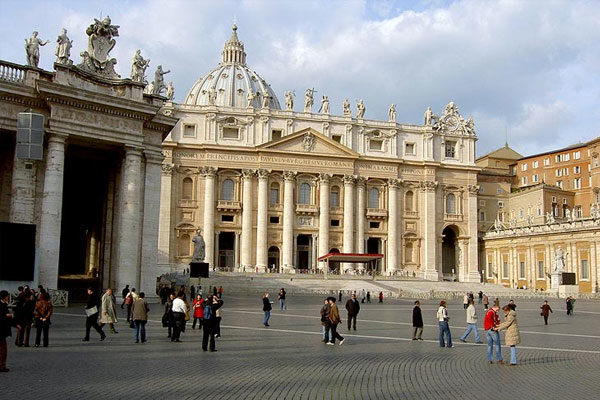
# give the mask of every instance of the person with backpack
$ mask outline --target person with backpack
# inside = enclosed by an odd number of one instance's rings
[[[133,301],[138,298],[138,296],[135,288],[132,288],[127,295],[125,299],[125,304],[127,308],[127,322],[131,322],[131,308],[132,310]]]
[[[262,300],[263,302],[263,306],[264,318],[263,323],[265,327],[269,327],[270,313],[272,309],[271,303],[272,305],[272,303],[269,299],[269,293],[265,292]]]
[[[207,351],[210,345],[210,351],[213,352],[217,351],[215,343],[215,332],[217,324],[217,311],[223,306],[223,301],[214,295],[208,295],[205,301],[203,310],[204,314],[204,324],[203,329],[202,350]]]

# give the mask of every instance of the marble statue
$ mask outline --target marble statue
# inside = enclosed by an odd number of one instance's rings
[[[217,92],[214,86],[210,88],[208,94],[208,101],[209,105],[214,105],[216,104],[217,96]]]
[[[305,93],[304,113],[305,112],[311,112],[312,105],[314,104],[314,100],[313,97],[315,90],[313,89],[307,89]]]
[[[470,116],[468,120],[465,122],[464,127],[466,133],[470,135],[475,135],[475,125],[472,116]]]
[[[115,37],[119,36],[118,30],[119,26],[111,24],[111,18],[108,16],[101,21],[94,19],[94,23],[88,26],[86,33],[88,36],[88,50],[81,53],[82,61],[78,67],[89,72],[112,78],[121,78],[114,69],[114,65],[118,62],[115,58],[110,58],[109,53],[114,47],[116,43]]]
[[[343,103],[343,115],[346,117],[351,117],[351,114],[350,103],[348,99],[345,99]]]
[[[565,267],[565,254],[561,247],[562,246],[559,246],[555,253],[554,260],[554,272],[558,272],[559,273],[564,271]]]
[[[565,210],[565,219],[567,220],[571,220],[571,210],[567,208]]]
[[[253,102],[256,96],[251,90],[250,90],[247,95],[247,107],[249,108],[253,107]]]
[[[55,52],[56,57],[57,57],[55,62],[59,64],[67,65],[71,65],[73,63],[70,59],[70,49],[71,51],[73,41],[69,39],[67,35],[67,31],[64,27],[57,39],[57,44]]]
[[[431,109],[431,107],[428,107],[424,115],[424,120],[425,126],[432,126],[433,118],[433,113]]]
[[[166,97],[171,101],[173,101],[174,97],[175,90],[174,89],[173,83],[174,82],[170,81],[167,86],[166,89]]]
[[[396,108],[395,104],[391,104],[391,105],[388,111],[388,116],[389,122],[396,122]]]
[[[149,59],[144,59],[141,55],[141,50],[137,49],[132,61],[131,74],[131,78],[134,82],[147,83],[145,73],[146,70],[149,65],[150,61]]]
[[[43,46],[49,43],[49,40],[45,41],[45,42],[38,38],[38,32],[34,31],[31,37],[25,40],[25,47],[28,65],[35,68],[38,68],[39,60],[39,46]]]
[[[598,208],[596,204],[597,203],[593,203],[590,207],[590,217],[594,219],[596,219],[598,216]]]
[[[363,119],[364,117],[365,111],[366,109],[364,103],[362,99],[360,99],[357,105],[357,113],[356,115],[357,119]]]
[[[263,92],[262,97],[262,108],[269,108],[270,97],[268,93],[267,92]]]
[[[311,152],[314,148],[316,143],[316,139],[315,137],[312,133],[308,132],[304,135],[302,143],[303,147],[303,149],[308,152]]]
[[[196,235],[192,240],[194,244],[194,250],[192,258],[192,262],[203,262],[205,257],[205,243],[203,238],[201,234],[201,230],[197,230]]]
[[[329,101],[328,96],[326,96],[324,95],[322,99],[321,104],[320,112],[323,114],[329,114],[330,110]]]
[[[150,82],[146,87],[144,91],[145,93],[149,94],[153,94],[154,92],[154,82]]]
[[[293,109],[293,93],[290,91],[286,91],[285,94],[285,100],[286,110],[288,111],[292,111]]]
[[[551,212],[547,212],[546,215],[546,225],[552,224],[555,223],[555,219],[552,213]]]
[[[164,75],[170,73],[170,70],[164,71],[163,72],[162,65],[158,65],[154,75],[153,88],[153,94],[157,94],[160,95],[166,88],[166,86],[164,80]]]

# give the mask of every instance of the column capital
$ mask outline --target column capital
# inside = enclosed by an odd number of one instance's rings
[[[163,156],[161,152],[149,150],[144,150],[144,154],[146,161],[146,163],[153,164],[161,164],[165,157]]]
[[[138,146],[129,145],[125,145],[124,148],[126,157],[129,156],[137,156],[141,157],[143,152],[143,148]]]
[[[54,142],[55,143],[65,143],[69,136],[69,135],[64,133],[52,132],[50,130],[47,141],[50,143]]]
[[[259,180],[267,180],[269,177],[271,171],[266,169],[258,169],[256,172]]]
[[[470,196],[473,196],[478,194],[480,189],[480,186],[478,185],[467,185],[466,188]]]
[[[283,176],[285,181],[294,181],[297,174],[297,172],[293,171],[283,171]]]
[[[214,178],[216,176],[217,168],[208,166],[206,166],[201,168],[200,173],[206,178],[210,177]]]
[[[356,180],[356,176],[354,175],[344,175],[343,180],[344,184],[347,185],[354,185]]]
[[[172,164],[168,163],[166,164],[162,164],[162,174],[167,176],[171,176],[175,167],[175,164]]]
[[[256,170],[252,169],[243,169],[242,172],[242,176],[244,180],[252,179],[255,175],[256,174]]]
[[[356,178],[356,185],[359,187],[363,187],[365,186],[368,179],[367,177],[359,176],[357,177]]]
[[[389,188],[398,189],[401,185],[403,180],[394,178],[390,178],[387,180],[387,184]]]
[[[437,186],[438,186],[438,182],[436,181],[422,181],[420,185],[421,189],[426,192],[433,192],[435,191]]]
[[[325,173],[319,173],[318,176],[319,182],[322,183],[328,183],[332,176],[331,174]]]

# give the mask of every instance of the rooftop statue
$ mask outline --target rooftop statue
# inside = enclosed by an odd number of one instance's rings
[[[396,122],[396,108],[395,104],[392,104],[389,109],[388,112],[389,123],[390,122]]]
[[[351,117],[351,114],[350,103],[348,99],[345,99],[343,103],[343,115],[347,117]]]
[[[160,95],[166,88],[166,86],[164,80],[164,75],[170,73],[170,70],[164,71],[163,72],[162,65],[158,65],[158,66],[155,72],[153,84],[153,89],[152,93]]]
[[[70,49],[71,51],[73,41],[69,39],[67,35],[67,31],[64,27],[57,39],[57,44],[55,52],[56,57],[57,57],[55,62],[59,64],[68,65],[72,65],[72,60],[70,60]]]
[[[434,115],[431,109],[431,107],[428,107],[424,115],[424,122],[425,126],[431,126],[433,122],[433,117]]]
[[[438,117],[434,115],[430,112],[430,108],[426,111],[425,118],[425,125],[432,124],[433,128],[437,131],[450,134],[475,136],[476,135],[474,127],[474,123],[472,117],[465,121],[463,117],[460,115],[459,110],[455,103],[452,101],[446,105],[442,116]]]
[[[251,90],[249,90],[247,96],[247,106],[248,108],[252,108],[253,106],[253,102],[256,96]],[[210,104],[210,100],[209,98],[209,102]]]
[[[150,63],[150,59],[144,59],[141,55],[141,50],[137,49],[132,61],[131,74],[131,79],[136,82],[147,84],[146,75],[145,77],[145,72]]]
[[[270,97],[268,93],[268,92],[264,91],[262,95],[262,108],[269,108]]]
[[[357,116],[356,114],[357,119],[363,119],[364,117],[365,111],[366,109],[364,103],[362,99],[360,99],[357,105]]]
[[[110,58],[109,54],[116,44],[116,40],[112,38],[119,36],[118,31],[119,26],[111,24],[111,18],[108,16],[101,21],[94,19],[94,23],[89,26],[86,30],[88,37],[88,50],[81,53],[82,62],[77,66],[86,71],[112,78],[121,78],[114,70],[114,66],[118,61],[114,58]]]
[[[175,90],[174,89],[173,83],[174,82],[170,81],[167,86],[166,89],[166,97],[171,101],[173,101],[174,97]]]
[[[326,96],[324,95],[321,101],[321,105],[320,112],[323,114],[329,114],[330,112],[330,108],[328,96]]]
[[[315,91],[314,89],[307,89],[305,93],[304,113],[305,112],[311,112],[311,108],[314,103],[313,95]]]
[[[292,111],[293,109],[293,93],[290,91],[286,91],[285,94],[285,100],[286,110],[288,111]]]
[[[25,47],[28,65],[35,68],[38,68],[39,60],[39,46],[43,46],[50,42],[48,40],[44,42],[38,38],[38,32],[34,31],[31,37],[25,40]]]
[[[208,93],[208,99],[209,105],[214,105],[216,104],[217,96],[217,92],[215,86],[211,87]]]

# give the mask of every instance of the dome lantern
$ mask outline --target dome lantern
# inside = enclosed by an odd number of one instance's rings
[[[237,25],[234,24],[232,28],[232,34],[230,40],[225,43],[224,49],[222,53],[222,62],[227,64],[236,63],[244,65],[246,64],[246,54],[244,50],[244,46],[242,42],[238,39],[236,31],[237,31]]]

